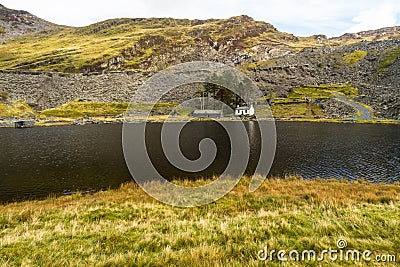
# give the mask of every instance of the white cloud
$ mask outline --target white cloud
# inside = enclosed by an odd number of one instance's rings
[[[400,15],[399,0],[264,0],[151,0],[70,0],[66,1],[30,0],[0,0],[2,4],[10,8],[26,10],[47,20],[60,24],[78,26],[83,26],[106,19],[122,17],[155,17],[194,18],[204,19],[211,18],[226,18],[237,15],[246,14],[258,20],[262,20],[273,24],[281,30],[299,35],[308,35],[322,33],[329,36],[342,34],[347,31],[356,31],[394,25],[400,22],[395,19]]]
[[[345,31],[351,33],[363,31],[376,29],[384,27],[396,25],[398,23],[397,19],[400,14],[400,5],[393,3],[387,3],[383,2],[380,6],[372,7],[361,12],[353,18],[353,23],[357,23]]]

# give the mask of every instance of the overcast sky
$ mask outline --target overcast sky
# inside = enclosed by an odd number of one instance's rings
[[[0,0],[0,3],[9,8],[25,10],[49,21],[60,24],[74,26],[83,26],[111,18],[127,17],[131,18],[146,17],[165,17],[197,19],[218,18],[227,18],[238,15],[248,15],[256,19],[271,23],[280,30],[302,36],[320,33],[330,36],[337,36],[347,32],[355,32],[389,26],[400,25],[400,0],[394,0],[255,0],[157,0],[60,0],[56,1],[42,0]]]

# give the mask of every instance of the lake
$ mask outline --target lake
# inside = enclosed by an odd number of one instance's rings
[[[51,195],[67,195],[78,191],[87,192],[110,188],[117,188],[123,183],[132,180],[124,160],[122,146],[122,125],[85,125],[79,126],[50,127],[22,129],[0,129],[0,202],[7,202],[17,200],[42,198]],[[293,174],[297,174],[307,179],[320,178],[336,178],[354,180],[360,178],[373,182],[392,183],[400,180],[400,125],[351,124],[293,122],[277,122],[277,149],[275,159],[269,176],[283,176]],[[182,152],[186,157],[193,160],[199,157],[198,143],[207,136],[215,141],[218,151],[215,161],[204,171],[197,173],[186,173],[177,169],[168,162],[161,149],[160,138],[161,123],[151,123],[147,125],[146,138],[149,154],[158,171],[168,179],[187,177],[192,179],[221,174],[229,161],[230,153],[230,141],[223,129],[214,122],[193,122],[185,126],[180,137]],[[259,145],[259,134],[250,134],[250,159],[246,172],[251,174],[258,161]],[[246,128],[252,127],[252,122],[246,122]]]

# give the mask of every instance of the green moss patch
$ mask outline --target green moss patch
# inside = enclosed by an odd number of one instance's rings
[[[379,75],[387,68],[391,66],[400,55],[400,46],[396,47],[398,48],[392,48],[386,51],[386,52],[382,58],[380,59],[378,67],[378,75]]]
[[[350,53],[345,54],[343,55],[343,59],[346,64],[351,66],[356,64],[363,59],[364,59],[367,54],[367,52],[359,50],[357,50]]]

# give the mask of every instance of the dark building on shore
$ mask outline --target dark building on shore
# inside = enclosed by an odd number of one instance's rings
[[[35,122],[34,120],[21,120],[17,121],[14,121],[14,127],[17,128],[29,128],[34,126]]]
[[[196,118],[221,118],[223,115],[223,111],[221,110],[195,110],[189,115]]]

